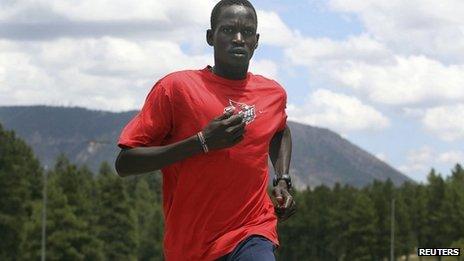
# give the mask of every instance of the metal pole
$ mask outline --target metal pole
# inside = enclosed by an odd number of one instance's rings
[[[395,257],[394,256],[394,232],[395,210],[395,200],[393,197],[391,204],[391,242],[390,261],[393,261]]]
[[[45,166],[44,175],[44,180],[43,195],[43,199],[42,218],[42,233],[41,252],[41,261],[45,261],[46,257],[46,243],[45,245],[46,237],[46,217],[47,197],[47,166]]]

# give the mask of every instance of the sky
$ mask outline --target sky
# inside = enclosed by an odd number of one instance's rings
[[[250,68],[253,73],[275,79],[283,85],[288,95],[287,113],[290,121],[331,129],[417,181],[424,182],[432,166],[446,177],[457,162],[464,163],[464,0],[305,0],[297,1],[257,0],[252,2],[258,11],[258,31],[262,37]],[[79,0],[0,0],[0,106],[21,105],[81,106],[86,108],[119,112],[140,109],[148,92],[156,81],[170,72],[186,69],[200,69],[213,64],[212,49],[206,44],[205,33],[209,26],[210,12],[216,1],[208,0]]]

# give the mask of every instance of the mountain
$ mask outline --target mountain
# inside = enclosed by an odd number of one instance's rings
[[[135,115],[136,111],[117,113],[102,111],[96,111],[74,107],[24,106],[11,106],[9,107],[0,107],[0,123],[7,129],[13,130],[30,145],[44,166],[49,167],[53,166],[55,158],[61,153],[67,155],[74,163],[87,165],[93,170],[97,170],[102,161],[113,163],[119,151],[116,142],[121,130],[130,119]],[[330,130],[296,123],[289,122],[289,126],[292,133],[293,149],[292,155],[291,172],[295,186],[299,189],[316,186],[321,184],[332,186],[337,182],[341,184],[347,184],[358,187],[366,185],[376,179],[381,180],[391,179],[395,184],[400,184],[410,179],[390,166]]]
[[[406,181],[412,181],[408,177],[398,171],[376,157],[350,142],[339,135],[327,129],[309,126],[291,122],[290,125],[293,140],[292,145],[292,158],[291,173],[303,184],[307,184],[312,187],[318,184],[323,184],[331,186],[337,182],[341,184],[349,184],[358,187],[366,185],[375,180],[382,180],[391,179],[394,184],[399,185]]]

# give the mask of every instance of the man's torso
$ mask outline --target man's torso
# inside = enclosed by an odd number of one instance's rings
[[[273,205],[267,193],[268,175],[268,155],[269,143],[275,133],[285,122],[285,91],[276,83],[263,77],[250,74],[246,81],[229,81],[214,75],[206,69],[194,71],[184,71],[171,74],[159,81],[169,93],[172,113],[172,125],[169,134],[161,144],[169,144],[186,139],[200,131],[214,118],[222,114],[225,107],[232,105],[243,110],[247,114],[250,121],[246,127],[246,134],[241,142],[232,147],[194,156],[173,164],[162,169],[163,177],[163,198],[165,221],[165,237],[164,244],[166,259],[171,260],[210,260],[222,256],[233,249],[240,241],[252,234],[263,235],[278,245],[276,229],[277,220],[274,213]]]

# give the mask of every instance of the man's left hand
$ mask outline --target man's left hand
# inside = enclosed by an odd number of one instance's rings
[[[289,193],[286,182],[284,180],[280,180],[276,187],[274,187],[273,192],[274,197],[276,198],[277,204],[274,206],[276,215],[277,215],[279,222],[282,222],[286,220],[296,212],[296,205],[292,195]]]

